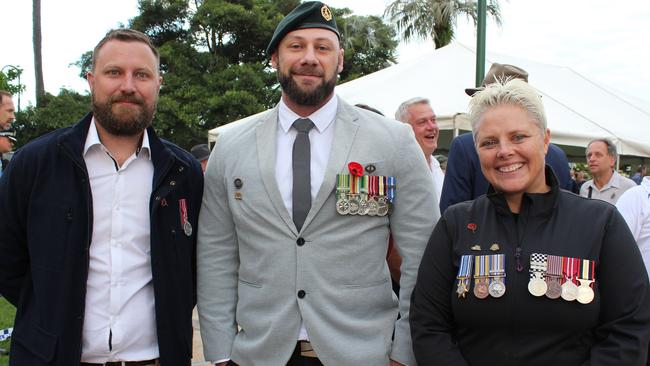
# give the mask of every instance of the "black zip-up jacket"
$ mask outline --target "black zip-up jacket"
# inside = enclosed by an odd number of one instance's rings
[[[10,355],[10,365],[35,366],[43,365],[72,366],[80,364],[82,332],[93,218],[92,200],[87,170],[82,154],[92,115],[88,114],[76,125],[52,132],[29,143],[18,151],[0,181],[0,291],[17,309]],[[141,182],[153,185],[150,201],[150,226],[151,256],[157,330],[160,359],[163,365],[190,365],[192,346],[192,310],[196,301],[195,268],[197,220],[202,197],[203,177],[199,163],[188,153],[175,145],[157,138],[152,127],[148,131],[154,173],[153,182]],[[179,199],[186,199],[189,221],[194,229],[190,237],[184,234],[179,214]]]
[[[550,191],[543,194],[524,194],[520,215],[512,215],[502,194],[490,190],[488,194],[473,201],[461,203],[448,208],[434,230],[422,260],[412,298],[410,318],[414,350],[418,365],[550,366],[605,365],[628,366],[645,365],[650,335],[650,288],[639,250],[625,222],[614,206],[603,201],[584,198],[560,189],[552,172],[546,167],[546,176]],[[590,304],[533,296],[527,291],[531,252],[592,260],[596,262],[595,272],[594,299]],[[456,294],[458,266],[462,255],[484,255],[505,253],[506,291],[504,297],[479,299],[472,293],[474,283],[464,299]],[[498,251],[491,251],[495,242],[499,247]]]

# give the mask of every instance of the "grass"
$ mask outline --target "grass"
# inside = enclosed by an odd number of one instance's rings
[[[0,329],[4,329],[12,327],[13,325],[15,313],[15,307],[7,302],[3,297],[0,297]],[[8,351],[10,347],[10,343],[11,339],[7,339],[7,340],[0,342],[0,348]],[[0,366],[8,366],[8,356],[0,355]]]

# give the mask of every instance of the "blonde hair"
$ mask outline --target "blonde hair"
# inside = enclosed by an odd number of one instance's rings
[[[547,123],[545,113],[541,97],[536,90],[525,81],[518,79],[513,79],[509,80],[500,80],[485,87],[485,89],[474,94],[469,104],[469,113],[473,136],[475,141],[480,121],[483,114],[489,109],[505,104],[513,105],[523,108],[538,125],[542,135],[546,133]]]

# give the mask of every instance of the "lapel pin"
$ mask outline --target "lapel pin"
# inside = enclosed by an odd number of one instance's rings
[[[374,173],[376,171],[376,167],[372,164],[369,164],[365,166],[365,171],[370,174]]]
[[[491,251],[499,251],[500,249],[500,248],[499,244],[495,243],[491,245],[490,248]]]
[[[471,231],[473,232],[471,233],[475,233],[476,229],[477,229],[477,225],[474,223],[468,223],[467,225],[467,229]]]
[[[242,198],[242,193],[240,191],[236,191],[234,194],[234,198],[237,200],[242,200],[243,196]]]
[[[234,184],[235,188],[240,189],[243,187],[243,182],[240,178],[236,178],[234,181]]]
[[[481,251],[481,249],[480,245],[475,245],[469,248],[472,250],[475,251]]]

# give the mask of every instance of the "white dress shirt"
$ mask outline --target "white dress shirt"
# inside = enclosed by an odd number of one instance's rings
[[[650,277],[650,176],[645,176],[641,182],[641,185],[632,188],[624,192],[616,203],[617,208],[624,218],[628,225],[636,241],[642,256],[648,274]]]
[[[440,202],[443,183],[444,181],[444,173],[442,170],[438,161],[435,157],[431,156],[430,158],[429,165],[432,175],[434,187],[438,203]]]
[[[334,136],[334,123],[338,106],[338,99],[335,94],[325,105],[308,117],[316,126],[309,131],[311,160],[310,170],[312,203],[313,202],[323,182]],[[291,217],[292,215],[292,184],[293,180],[292,159],[292,151],[297,132],[292,126],[293,122],[301,117],[294,112],[281,100],[279,104],[276,153],[276,164],[275,168],[276,180],[285,205]],[[298,340],[308,340],[308,336],[302,321]]]
[[[89,267],[85,305],[85,316],[82,333],[82,362],[101,363],[112,361],[135,361],[159,358],[156,325],[150,251],[150,216],[149,207],[154,169],[151,160],[148,136],[145,130],[140,148],[119,167],[106,148],[101,144],[93,118],[88,132],[83,155],[87,167],[92,195],[93,217],[92,239],[89,252]]]

